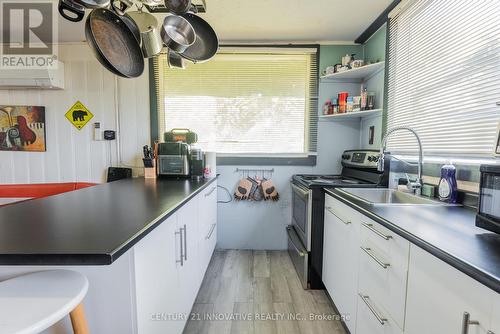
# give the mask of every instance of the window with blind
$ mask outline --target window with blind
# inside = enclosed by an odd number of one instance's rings
[[[496,0],[457,0],[451,1],[433,0],[403,1],[390,15],[389,26],[388,102],[387,128],[404,125],[413,127],[421,137],[425,154],[439,156],[489,156],[494,152],[495,140],[500,117],[500,26],[500,2]],[[413,154],[416,149],[415,139],[410,135],[401,132],[389,139],[388,146],[392,152]]]
[[[223,48],[211,61],[197,65],[190,64],[185,70],[168,67],[167,55],[160,55],[154,63],[155,78],[157,93],[158,125],[160,135],[171,128],[188,128],[197,133],[199,138],[198,144],[202,149],[229,155],[244,156],[306,156],[316,151],[317,125],[317,85],[318,71],[316,49],[286,48]]]

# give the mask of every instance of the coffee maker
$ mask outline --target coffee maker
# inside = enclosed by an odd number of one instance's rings
[[[185,177],[202,178],[204,174],[204,164],[203,153],[201,149],[194,147],[194,145],[198,140],[197,134],[187,129],[177,128],[169,131],[164,134],[164,143],[158,143],[158,175],[162,176],[179,177]]]

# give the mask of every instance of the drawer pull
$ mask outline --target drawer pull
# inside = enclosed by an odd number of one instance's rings
[[[213,187],[209,192],[204,195],[206,197],[210,196],[214,191],[215,191],[216,187]]]
[[[388,321],[385,317],[381,315],[377,312],[372,304],[371,304],[369,296],[359,293],[359,295],[369,309],[375,317],[380,324],[383,325]]]
[[[353,222],[347,221],[345,221],[336,215],[334,211],[333,211],[331,207],[326,207],[327,211],[329,212],[345,224],[348,225],[352,223]]]
[[[211,228],[208,234],[205,239],[208,240],[210,239],[216,226],[216,224],[212,224],[211,227]]]
[[[378,258],[372,253],[371,248],[361,247],[360,248],[367,254],[378,264],[383,268],[386,269],[391,265],[387,263],[385,263]]]
[[[462,329],[461,333],[464,334],[468,334],[469,332],[469,327],[472,325],[477,325],[481,324],[478,322],[480,321],[470,320],[470,315],[468,312],[464,312],[463,316]]]
[[[392,239],[392,236],[383,234],[383,233],[374,228],[373,224],[363,223],[362,224],[362,225],[377,235],[381,237],[386,240]]]

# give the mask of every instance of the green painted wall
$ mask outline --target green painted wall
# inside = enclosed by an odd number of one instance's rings
[[[370,38],[364,45],[364,56],[366,61],[374,62],[381,61],[385,60],[386,46],[386,38],[387,28],[384,24],[378,31],[373,34]]]
[[[356,54],[358,60],[363,58],[363,45],[321,45],[320,48],[319,72],[321,76],[327,67],[340,63],[341,63],[341,58],[347,54]]]

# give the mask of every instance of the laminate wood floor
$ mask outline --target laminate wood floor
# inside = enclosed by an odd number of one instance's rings
[[[328,298],[323,290],[303,290],[287,251],[278,251],[217,250],[212,257],[190,317],[183,334],[198,334],[202,333],[225,334],[320,334],[324,333],[335,334],[344,334],[345,332]]]

